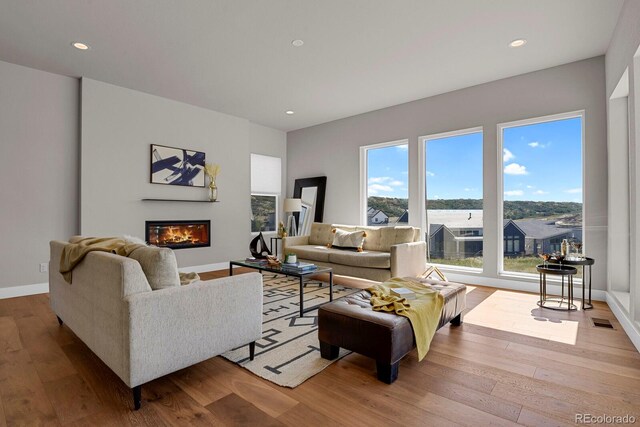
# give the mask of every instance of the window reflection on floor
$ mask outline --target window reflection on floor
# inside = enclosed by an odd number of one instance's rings
[[[466,323],[499,330],[558,342],[572,345],[576,344],[579,322],[567,319],[571,314],[541,308],[537,306],[538,295],[503,291],[497,290],[465,315],[464,322]]]

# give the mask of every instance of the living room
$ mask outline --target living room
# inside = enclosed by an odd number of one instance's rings
[[[68,0],[47,4],[5,0],[0,10],[0,164],[3,234],[11,244],[0,259],[0,321],[4,345],[0,367],[0,419],[9,424],[310,424],[491,424],[558,425],[586,423],[586,415],[601,416],[611,424],[640,415],[640,287],[638,277],[637,151],[640,74],[640,0],[629,0],[360,2],[132,2],[87,3]],[[179,288],[201,290],[209,279],[259,289],[258,309],[241,314],[229,330],[254,320],[263,335],[237,343],[221,328],[209,338],[176,330],[176,338],[187,355],[166,374],[128,383],[111,364],[115,338],[105,333],[103,342],[91,342],[102,330],[82,306],[86,294],[68,304],[68,289],[56,297],[50,273],[64,289],[55,241],[69,242],[70,237],[133,237],[148,241],[153,222],[198,223],[207,226],[206,244],[170,251],[183,278],[194,273],[203,279]],[[393,277],[419,277],[434,264],[427,281],[460,303],[434,334],[426,357],[411,346],[381,379],[383,365],[364,350],[318,341],[319,298],[327,309]],[[231,261],[245,262],[260,231],[269,251],[284,261],[287,253],[326,270],[306,284],[308,274],[278,276],[250,266],[229,271]],[[153,171],[168,149],[220,168],[211,180],[202,168],[196,185],[158,185]],[[157,307],[148,313],[160,327],[173,330],[203,312],[227,322],[236,314],[214,306],[239,295],[231,294],[186,296],[193,309],[166,307],[180,322],[166,324]],[[274,328],[307,330],[309,354],[266,350]],[[547,262],[539,256],[566,253],[567,278],[549,275],[549,291],[573,311],[545,310]],[[271,323],[268,292],[282,285],[291,278],[288,325]],[[288,202],[300,199],[300,183],[310,178],[322,183],[322,203],[315,192],[315,216]],[[358,252],[333,249],[341,232],[362,234]],[[275,380],[270,372],[287,362],[296,367],[289,380]],[[256,221],[258,201],[267,206],[268,221]],[[184,344],[197,336],[212,347]],[[87,273],[79,262],[78,288]],[[214,344],[230,339],[229,348],[217,350]],[[139,286],[123,277],[121,286]],[[283,239],[280,221],[290,234]],[[290,216],[299,232],[291,232]]]

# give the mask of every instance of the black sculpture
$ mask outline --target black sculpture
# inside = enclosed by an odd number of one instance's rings
[[[252,256],[257,259],[265,259],[268,255],[272,255],[271,251],[267,247],[266,241],[264,239],[262,232],[260,232],[258,236],[251,240],[250,245],[250,251]]]

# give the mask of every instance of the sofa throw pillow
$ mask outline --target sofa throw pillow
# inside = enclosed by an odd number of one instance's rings
[[[129,257],[139,262],[152,290],[156,290],[173,287],[179,287],[181,283],[178,271],[177,263],[174,252],[168,248],[161,248],[152,246],[140,247],[132,252]]]
[[[362,230],[358,231],[350,232],[337,228],[336,228],[331,231],[335,234],[334,235],[332,243],[326,246],[331,248],[342,249],[354,249],[359,252],[363,252],[363,246],[366,235],[366,232]]]

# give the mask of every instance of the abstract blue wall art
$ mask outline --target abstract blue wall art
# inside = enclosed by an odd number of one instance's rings
[[[201,187],[205,186],[204,172],[205,158],[205,153],[195,151],[151,144],[151,183],[170,185],[175,185]]]

